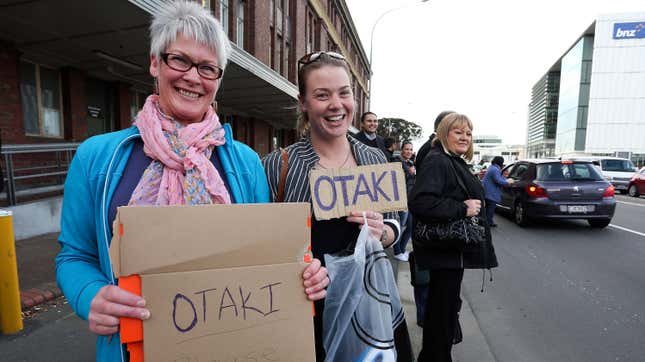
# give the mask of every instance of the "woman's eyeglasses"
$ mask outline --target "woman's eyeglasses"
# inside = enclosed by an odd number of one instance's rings
[[[346,61],[346,59],[343,55],[336,52],[328,51],[318,51],[320,52],[315,52],[307,54],[301,58],[299,59],[298,64],[301,65],[306,65],[314,62],[320,59],[321,55],[325,54],[326,55],[332,58],[340,60]]]
[[[223,74],[223,70],[217,66],[209,63],[194,63],[182,55],[170,53],[162,53],[161,58],[167,66],[174,70],[184,72],[188,72],[191,68],[195,67],[199,75],[204,78],[210,80],[215,80],[221,78]]]

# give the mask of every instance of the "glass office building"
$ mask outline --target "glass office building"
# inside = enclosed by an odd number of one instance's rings
[[[574,154],[605,155],[630,158],[638,167],[645,164],[645,12],[602,15],[597,18],[534,86],[529,112],[527,139],[527,153],[529,157],[556,156],[565,156]],[[548,127],[552,130],[555,122],[555,142],[549,139]],[[559,84],[557,92],[548,89],[555,84]],[[549,119],[549,107],[551,107],[551,119]],[[552,97],[557,97],[557,106],[554,101]]]

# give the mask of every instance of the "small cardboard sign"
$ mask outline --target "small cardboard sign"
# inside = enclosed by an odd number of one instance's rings
[[[407,210],[407,200],[405,178],[401,163],[393,162],[384,164],[361,166],[353,168],[331,169],[315,169],[310,172],[310,188],[314,213],[317,220],[325,220],[347,216],[350,211],[371,211],[382,212]]]

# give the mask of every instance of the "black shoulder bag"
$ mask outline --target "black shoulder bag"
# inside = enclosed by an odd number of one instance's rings
[[[472,216],[448,222],[429,223],[427,224],[420,221],[416,222],[413,232],[413,244],[422,248],[453,250],[462,250],[466,247],[479,245],[485,241],[486,235],[485,228],[481,219],[476,216]],[[450,160],[450,165],[459,185],[471,200],[470,194],[453,164],[453,160]]]

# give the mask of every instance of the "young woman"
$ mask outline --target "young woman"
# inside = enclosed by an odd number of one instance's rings
[[[363,165],[386,163],[385,157],[379,149],[369,147],[347,134],[353,118],[355,105],[349,68],[343,56],[333,52],[316,52],[304,56],[299,62],[299,107],[301,112],[298,128],[302,136],[301,140],[286,148],[288,155],[288,169],[284,191],[284,202],[311,202],[308,173],[315,168],[329,169],[336,168],[347,168]],[[353,212],[348,217],[322,221],[318,221],[312,218],[312,251],[315,258],[324,260],[324,254],[331,254],[352,248],[363,225],[362,212]],[[382,214],[375,212],[367,212],[367,225],[371,234],[387,248],[397,240],[400,228],[395,213]],[[281,165],[281,151],[276,151],[266,156],[263,161],[267,175],[271,196],[274,201],[277,195]],[[325,303],[321,301],[315,303],[316,308],[315,325],[317,358],[320,362],[325,358],[322,346],[322,315]],[[397,344],[397,352],[399,360],[408,361],[413,357]],[[395,330],[407,337],[407,327],[404,322]],[[397,340],[406,339],[395,336]]]

